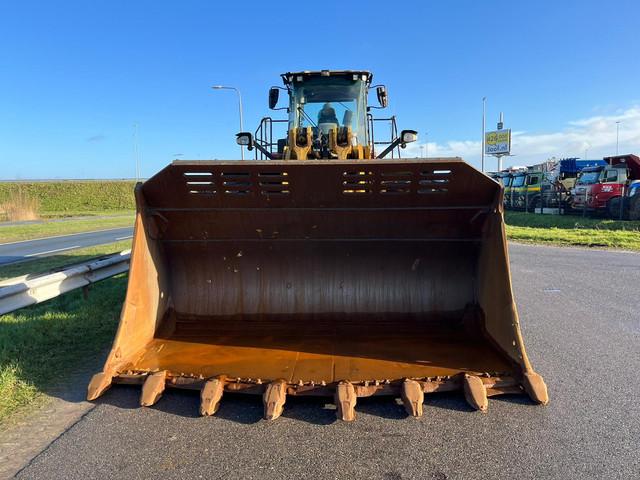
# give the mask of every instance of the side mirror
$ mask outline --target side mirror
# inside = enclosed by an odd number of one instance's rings
[[[403,130],[400,135],[401,139],[401,148],[405,148],[407,143],[411,143],[416,141],[418,137],[418,135],[417,131],[411,130]]]
[[[379,103],[382,108],[386,108],[388,105],[388,97],[386,87],[383,85],[379,85],[376,89],[377,98]]]
[[[276,87],[271,87],[269,91],[269,109],[275,109],[277,105],[279,97],[279,89]]]
[[[241,146],[246,146],[249,151],[253,150],[254,143],[252,134],[249,132],[241,132],[237,134],[236,135],[236,143]]]

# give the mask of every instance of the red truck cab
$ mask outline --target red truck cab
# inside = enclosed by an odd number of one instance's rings
[[[640,178],[640,158],[635,155],[620,155],[604,158],[608,165],[587,168],[583,169],[577,180],[573,197],[573,207],[580,210],[585,209],[590,212],[607,213],[613,216],[615,203],[611,200],[620,198],[623,194],[623,190],[627,181]]]

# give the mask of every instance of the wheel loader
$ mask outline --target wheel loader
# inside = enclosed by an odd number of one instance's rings
[[[201,415],[215,415],[225,393],[262,395],[265,419],[275,419],[283,413],[288,396],[333,396],[338,419],[354,421],[358,398],[373,396],[400,397],[409,416],[422,416],[424,394],[460,390],[472,407],[485,413],[492,395],[523,393],[540,405],[549,402],[545,384],[527,359],[512,290],[503,217],[503,187],[459,158],[401,158],[401,149],[418,137],[414,130],[397,131],[395,118],[375,119],[371,110],[388,106],[386,86],[372,86],[372,74],[365,71],[322,71],[283,73],[283,86],[269,90],[269,107],[288,111],[283,138],[273,138],[275,120],[265,116],[255,133],[239,132],[236,142],[254,153],[256,159],[244,161],[176,161],[134,189],[137,209],[127,292],[116,337],[102,371],[93,377],[88,387],[88,400],[95,400],[113,384],[141,384],[141,406],[154,405],[167,387],[199,390]],[[368,106],[368,93],[375,88],[379,106]],[[286,91],[289,105],[278,107],[279,91]]]

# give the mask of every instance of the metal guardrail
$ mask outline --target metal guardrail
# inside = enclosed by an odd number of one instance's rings
[[[34,276],[27,275],[5,280],[0,282],[0,315],[6,314],[21,308],[48,300],[73,290],[81,288],[121,273],[128,271],[130,259],[130,249],[110,256],[74,265],[53,273]]]

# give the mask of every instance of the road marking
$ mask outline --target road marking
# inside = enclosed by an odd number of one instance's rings
[[[132,235],[127,236],[121,237],[116,238],[116,241],[132,238]]]
[[[129,228],[133,228],[133,226],[130,227],[124,226],[122,227],[116,227],[107,229],[91,231],[80,232],[68,234],[54,236],[44,237],[39,237],[31,239],[27,239],[9,242],[4,243],[0,243],[0,246],[17,244],[22,243],[36,242],[37,241],[46,240],[55,238],[59,238],[77,235],[82,235],[96,233],[106,232],[123,229]]]
[[[57,249],[36,253],[25,255],[25,257],[30,257],[52,253],[68,250],[76,248],[80,248],[79,244],[78,246],[74,246]]]

